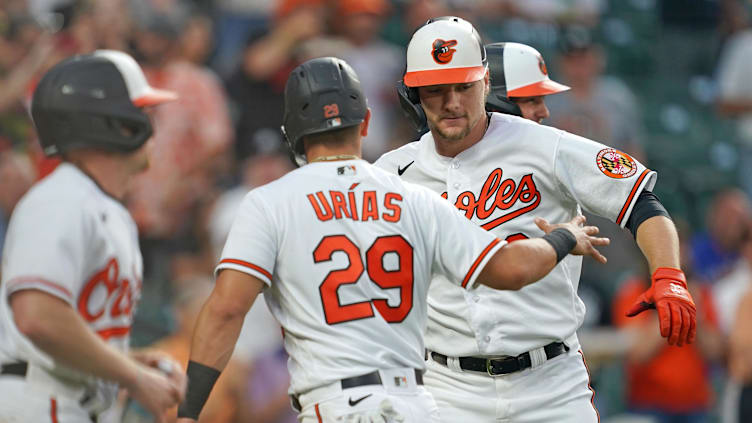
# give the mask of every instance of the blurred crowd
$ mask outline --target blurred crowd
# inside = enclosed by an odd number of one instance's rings
[[[603,417],[633,421],[686,422],[720,421],[740,411],[739,403],[752,407],[752,168],[744,165],[752,155],[752,29],[748,16],[752,8],[746,0],[725,0],[692,2],[637,0],[0,0],[0,257],[5,227],[17,201],[35,181],[46,175],[58,164],[41,153],[28,112],[30,98],[39,76],[62,58],[103,48],[127,51],[140,62],[152,86],[177,92],[181,99],[154,112],[156,135],[150,169],[137,180],[126,201],[139,227],[145,268],[144,292],[133,333],[136,345],[155,344],[187,363],[192,323],[211,286],[212,272],[239,203],[248,190],[278,178],[294,168],[282,144],[282,91],[290,70],[309,58],[332,55],[345,59],[358,72],[373,113],[363,155],[369,161],[418,137],[400,111],[394,87],[405,68],[405,47],[412,32],[430,17],[456,14],[476,24],[486,42],[515,41],[529,44],[543,52],[553,78],[572,87],[571,91],[546,97],[550,116],[543,122],[623,150],[658,171],[668,199],[691,186],[689,200],[666,203],[682,234],[683,266],[698,306],[698,341],[684,349],[664,345],[651,317],[624,319],[624,310],[650,282],[646,267],[625,231],[602,219],[590,217],[612,240],[606,266],[586,260],[579,291],[589,310],[581,338],[593,372],[596,403]],[[206,422],[295,422],[286,394],[288,379],[279,328],[260,300],[248,316],[254,330],[243,334],[229,371],[224,372],[203,417]],[[647,109],[662,75],[676,91],[693,95],[704,121],[697,121],[682,96],[663,108]],[[661,55],[651,66],[630,43],[640,31],[654,37],[649,48]],[[695,148],[690,131],[707,137],[696,168],[680,150]],[[703,28],[714,43],[687,45],[687,28]],[[146,413],[123,401],[124,421],[146,421]],[[726,122],[734,129],[720,142],[706,122]],[[661,33],[642,29],[648,21]],[[662,123],[661,136],[655,134],[655,121]],[[615,60],[613,53],[617,48],[626,54]]]

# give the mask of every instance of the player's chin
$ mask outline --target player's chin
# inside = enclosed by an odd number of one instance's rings
[[[437,127],[437,131],[441,137],[450,140],[460,140],[464,138],[469,132],[469,128],[466,126],[446,126],[440,125]]]

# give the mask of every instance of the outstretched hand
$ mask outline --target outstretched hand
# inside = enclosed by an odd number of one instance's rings
[[[598,251],[594,246],[604,246],[609,245],[611,239],[595,236],[600,232],[597,226],[584,226],[586,219],[584,215],[578,215],[567,223],[551,224],[545,219],[538,217],[535,218],[536,225],[547,234],[558,228],[563,228],[569,230],[575,237],[577,241],[576,245],[570,252],[570,254],[577,255],[589,256],[601,263],[606,263],[608,259]]]
[[[650,288],[642,294],[627,313],[627,317],[632,317],[650,309],[655,308],[658,312],[661,336],[668,338],[668,344],[680,346],[693,342],[696,334],[696,308],[692,298],[687,288],[686,279],[681,269],[665,268],[657,268],[652,277],[652,283]]]

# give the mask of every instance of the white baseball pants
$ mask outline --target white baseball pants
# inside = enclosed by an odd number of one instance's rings
[[[29,383],[22,377],[2,375],[0,379],[0,422],[7,423],[86,423],[91,421],[88,411],[84,410],[77,400],[64,396],[54,394],[38,388]]]
[[[382,385],[368,385],[342,389],[339,382],[315,389],[299,397],[302,410],[297,420],[303,423],[439,423],[438,409],[430,393],[421,385],[416,384],[414,369],[391,369],[380,371],[382,381]]]
[[[497,376],[471,371],[453,370],[428,358],[427,371],[424,377],[425,387],[433,394],[443,423],[471,422],[476,423],[582,423],[599,422],[599,417],[593,403],[594,393],[589,384],[589,374],[580,351],[571,348],[570,351],[548,360],[536,368],[530,368],[514,373]]]

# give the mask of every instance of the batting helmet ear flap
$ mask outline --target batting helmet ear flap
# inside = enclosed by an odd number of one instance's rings
[[[405,115],[411,123],[416,131],[421,135],[427,132],[428,130],[427,120],[419,98],[417,88],[407,87],[401,79],[396,86],[400,105]]]
[[[491,89],[486,101],[485,107],[488,112],[497,112],[514,115],[522,117],[522,113],[518,105],[508,97],[504,58],[504,49],[507,43],[493,43],[485,46],[487,56]]]
[[[283,135],[284,141],[288,151],[288,156],[293,164],[297,167],[301,167],[307,164],[307,160],[304,154],[296,150],[295,145],[288,136],[284,125],[281,125],[280,128]]]
[[[490,93],[486,100],[485,109],[489,112],[496,112],[518,116],[522,117],[522,112],[518,105],[511,100],[495,93],[494,89],[492,88]]]

